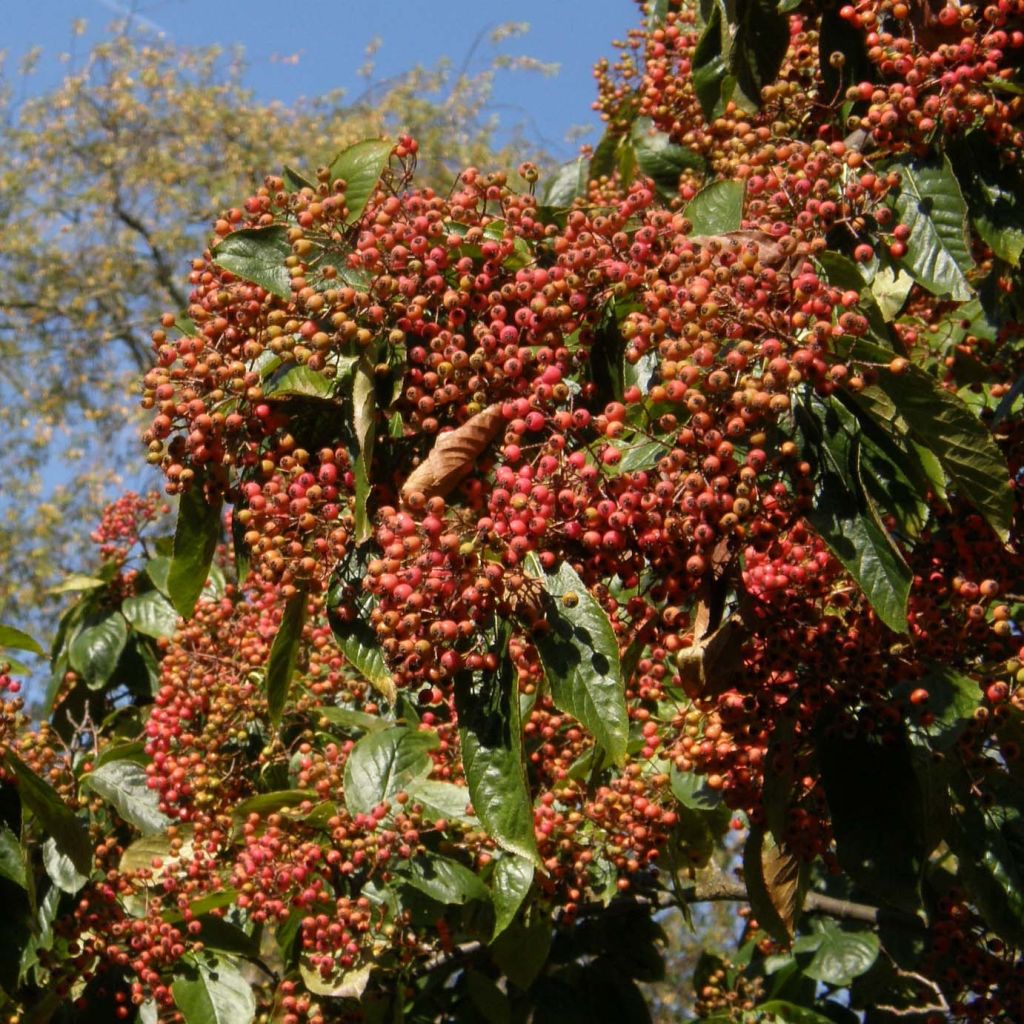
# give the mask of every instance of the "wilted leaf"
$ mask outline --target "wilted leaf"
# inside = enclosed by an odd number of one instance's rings
[[[440,434],[426,459],[416,468],[403,485],[401,493],[403,500],[418,492],[428,496],[447,496],[473,469],[476,461],[498,434],[504,423],[500,404],[494,404],[479,412],[456,429]]]

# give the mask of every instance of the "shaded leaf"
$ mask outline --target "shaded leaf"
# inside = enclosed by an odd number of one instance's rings
[[[269,398],[281,398],[295,396],[334,401],[334,381],[305,365],[290,365],[281,372],[273,374],[264,385],[264,397]]]
[[[803,970],[804,974],[813,979],[840,988],[848,987],[855,979],[871,969],[878,957],[880,948],[878,936],[868,930],[846,931],[836,922],[825,919],[820,925],[821,940],[810,963]]]
[[[287,602],[269,654],[265,680],[269,720],[275,726],[280,723],[288,695],[288,691],[295,669],[307,611],[308,596],[301,587]]]
[[[455,680],[455,702],[464,770],[475,812],[487,832],[502,848],[535,862],[538,858],[534,836],[533,808],[527,784],[518,698],[517,674],[507,650],[507,634],[498,671],[494,673],[460,673]]]
[[[192,480],[192,486],[180,496],[171,564],[167,579],[168,594],[175,609],[182,618],[190,619],[210,572],[214,554],[222,533],[221,513],[222,501],[219,495],[211,502],[207,501],[200,480]]]
[[[73,895],[79,891],[88,880],[88,876],[78,871],[70,858],[58,848],[56,840],[51,837],[43,844],[42,853],[44,867],[48,876],[54,884],[62,891]]]
[[[287,238],[287,227],[275,225],[270,227],[240,229],[224,237],[212,249],[213,263],[244,280],[255,284],[283,299],[291,298],[291,279],[284,261],[291,255],[291,244]]]
[[[476,873],[458,862],[442,856],[431,854],[416,856],[395,869],[395,875],[414,888],[444,905],[459,905],[475,900],[487,900],[489,896],[488,890]]]
[[[68,856],[76,869],[84,875],[92,871],[92,847],[85,827],[70,808],[61,799],[53,788],[24,764],[14,751],[8,748],[3,755],[9,768],[16,776],[22,805],[33,814],[45,832],[55,840],[57,849]]]
[[[677,196],[680,178],[685,171],[690,170],[704,173],[704,160],[697,152],[672,142],[667,132],[655,131],[651,118],[641,117],[633,122],[630,135],[637,168],[640,174],[652,180],[658,193],[664,198],[669,199]]]
[[[325,978],[320,971],[308,965],[303,960],[298,967],[305,987],[314,994],[328,997],[357,1000],[361,998],[367,987],[372,971],[372,965],[367,965],[342,971],[335,971]]]
[[[5,878],[22,888],[26,888],[26,868],[25,857],[19,839],[11,829],[4,823],[0,823],[0,877]]]
[[[543,194],[543,201],[545,205],[556,208],[570,207],[575,199],[585,195],[589,176],[589,162],[582,156],[561,166],[548,181]]]

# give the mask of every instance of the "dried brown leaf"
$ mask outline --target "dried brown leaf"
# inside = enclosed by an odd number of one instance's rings
[[[761,858],[764,882],[770,899],[788,934],[792,937],[802,902],[800,888],[800,862],[796,855],[784,845],[770,845],[765,843],[761,851]]]
[[[403,485],[401,493],[405,502],[411,494],[419,492],[428,497],[435,496],[445,497],[471,472],[477,459],[494,439],[505,422],[499,404],[494,404],[476,414],[458,428],[439,435],[427,458],[416,468]]]

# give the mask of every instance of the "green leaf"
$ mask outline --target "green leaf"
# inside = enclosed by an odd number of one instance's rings
[[[631,131],[631,140],[637,168],[642,175],[652,180],[658,193],[666,200],[677,196],[680,178],[685,171],[691,170],[703,173],[705,164],[703,158],[697,153],[683,146],[673,143],[667,133],[654,131],[653,120],[644,117],[634,120]]]
[[[388,727],[389,722],[380,716],[350,708],[329,706],[316,708],[314,714],[343,729],[370,732],[377,731]]]
[[[345,200],[348,211],[345,224],[353,224],[362,216],[386,166],[393,146],[389,142],[379,139],[368,139],[357,143],[338,154],[330,165],[330,182],[341,179],[346,182]]]
[[[33,814],[45,832],[54,838],[58,849],[69,857],[77,870],[85,875],[92,871],[92,847],[85,827],[70,808],[64,803],[53,788],[26,766],[9,747],[4,755],[9,768],[16,776],[22,805]]]
[[[706,186],[684,207],[683,215],[692,222],[692,235],[699,236],[719,235],[741,229],[745,189],[744,182],[729,180],[714,182]]]
[[[534,906],[526,915],[526,920],[517,917],[495,938],[490,946],[490,951],[494,961],[513,985],[524,991],[533,984],[547,961],[552,943],[552,928],[549,915]]]
[[[494,673],[460,673],[455,680],[455,702],[464,770],[475,812],[487,832],[502,848],[538,863],[533,827],[533,811],[526,776],[516,670],[507,654],[507,632],[503,639],[499,669]]]
[[[406,787],[411,802],[422,805],[424,816],[431,820],[451,820],[469,823],[478,821],[467,809],[471,801],[469,788],[440,780],[418,778],[410,781]]]
[[[727,60],[732,43],[732,36],[723,0],[711,0],[710,9],[705,15],[705,24],[694,53],[692,64],[692,83],[706,121],[712,121],[723,113],[735,87],[735,78],[730,75]]]
[[[296,396],[332,401],[334,397],[334,382],[318,372],[304,365],[291,365],[270,377],[264,387],[265,398],[282,398]]]
[[[783,1000],[772,1000],[755,1007],[755,1011],[763,1021],[770,1021],[774,1019],[789,1024],[835,1024],[830,1018],[805,1007]]]
[[[693,771],[681,772],[673,765],[670,776],[670,788],[676,799],[685,807],[692,810],[714,810],[722,806],[722,795],[720,791],[711,789],[706,782],[706,777]]]
[[[186,619],[190,618],[208,577],[217,545],[221,539],[222,529],[221,514],[222,500],[219,496],[212,502],[207,502],[199,479],[194,479],[190,488],[180,496],[171,564],[167,579],[168,596],[179,615]]]
[[[11,829],[4,823],[0,822],[0,877],[5,878],[22,888],[26,888],[26,866],[25,857],[19,839]]]
[[[157,792],[147,786],[147,777],[144,767],[132,760],[119,760],[102,764],[83,778],[83,786],[87,786],[112,805],[121,817],[136,828],[146,837],[163,832],[172,821],[159,810],[159,798]]]
[[[312,790],[275,790],[270,792],[258,794],[241,801],[232,810],[232,816],[239,821],[244,821],[250,814],[257,814],[263,816],[287,808],[298,806],[305,802],[315,803],[317,798],[316,792]]]
[[[446,857],[431,854],[414,857],[395,870],[395,875],[420,892],[445,905],[461,905],[474,900],[487,900],[489,896],[488,890],[476,873],[463,865]]]
[[[737,0],[735,6],[736,16],[732,26],[733,38],[729,58],[729,68],[744,96],[755,106],[760,107],[762,89],[776,79],[790,44],[789,19],[778,10],[776,0]]]
[[[43,656],[45,652],[38,642],[28,634],[12,626],[0,624],[0,648],[7,648],[25,651]]]
[[[825,251],[819,254],[816,259],[826,280],[834,287],[857,292],[861,296],[858,311],[863,313],[868,321],[873,336],[881,346],[889,343],[888,328],[886,319],[876,300],[873,290],[874,282],[879,278],[877,273],[870,289],[856,263],[839,253]],[[911,280],[906,274],[901,275],[912,285]]]
[[[874,964],[878,957],[880,946],[878,936],[869,930],[846,931],[836,922],[825,919],[820,926],[821,940],[809,965],[802,970],[805,975],[815,980],[840,988],[846,988],[858,977],[866,973]]]
[[[587,186],[589,178],[589,161],[580,157],[561,166],[548,181],[543,194],[544,205],[556,208],[570,207],[575,199],[586,195]]]
[[[256,1014],[256,1005],[252,987],[232,960],[222,957],[204,957],[186,974],[181,974],[173,981],[172,992],[176,1006],[181,1011],[186,1024],[251,1024]]]
[[[97,689],[106,684],[111,678],[128,638],[128,625],[122,613],[115,610],[98,617],[90,616],[69,645],[69,661],[71,668],[80,674],[90,688]]]
[[[913,278],[901,269],[883,265],[876,272],[871,283],[871,292],[885,321],[891,322],[898,316],[905,304],[914,283]]]
[[[63,593],[93,590],[107,585],[109,581],[100,578],[79,574],[73,574],[57,585],[47,590],[48,594],[58,595]]]
[[[1004,543],[1008,541],[1013,511],[1013,493],[1005,460],[988,430],[963,401],[942,387],[936,379],[918,367],[911,365],[903,374],[894,374],[883,366],[878,373],[878,385],[906,422],[920,444],[932,451],[963,497],[979,511]],[[882,349],[859,340],[850,352],[853,356],[887,364],[891,357]],[[878,419],[885,428],[892,429],[884,418],[857,396],[857,403]]]
[[[149,591],[144,594],[127,598],[122,602],[121,609],[124,616],[135,630],[148,636],[160,638],[171,638],[176,631],[179,616],[168,600],[159,591]]]
[[[964,887],[991,929],[1008,943],[1017,946],[1024,946],[1024,827],[1019,808],[998,804],[987,808],[980,803],[966,772],[961,768],[952,775],[954,806],[946,841],[958,859],[958,874]]]
[[[528,560],[530,571],[539,576],[549,597],[547,604],[549,631],[539,636],[536,642],[553,701],[558,708],[576,718],[606,751],[613,762],[620,764],[625,760],[629,726],[617,642],[607,615],[569,564],[563,562],[552,577],[545,574],[532,554]],[[577,603],[569,608],[564,595],[573,595]]]
[[[798,416],[811,448],[820,452],[819,497],[806,517],[859,586],[882,622],[896,632],[908,632],[906,615],[912,576],[910,568],[882,526],[864,493],[861,480],[859,433],[855,418],[836,401],[801,409]]]
[[[51,837],[43,844],[42,853],[43,864],[47,874],[53,883],[62,891],[73,895],[79,891],[88,880],[88,876],[78,871],[69,857],[59,849],[55,839]]]
[[[345,766],[344,779],[345,802],[351,814],[367,814],[407,786],[413,779],[428,775],[433,764],[429,751],[436,748],[439,742],[436,733],[419,731],[403,726],[396,726],[364,736],[356,743]]]
[[[242,279],[250,282],[283,299],[291,299],[291,279],[284,261],[291,255],[291,244],[287,238],[287,229],[280,224],[267,227],[241,229],[226,236],[212,248],[212,257],[215,264]]]
[[[902,184],[894,203],[898,220],[910,228],[906,254],[899,262],[916,281],[937,296],[966,302],[973,294],[965,272],[975,265],[970,252],[967,227],[967,208],[948,156],[940,160],[918,161],[893,165],[890,169],[902,174]]]
[[[304,984],[313,994],[335,998],[359,1000],[361,998],[368,984],[374,966],[369,964],[361,967],[335,972],[325,979],[320,972],[304,962],[300,962],[299,969]]]
[[[368,621],[377,600],[371,595],[361,590],[357,591],[349,606],[344,609],[345,615],[340,610],[345,586],[349,581],[336,574],[328,594],[328,619],[337,642],[349,664],[354,668],[390,703],[394,703],[396,696],[395,684],[387,665],[375,631]],[[361,573],[353,577],[354,586],[359,586],[362,578]]]
[[[316,183],[310,180],[298,171],[286,165],[284,165],[282,173],[286,191],[293,192],[297,192],[304,188],[309,188],[315,192],[317,188]]]
[[[355,485],[355,540],[359,545],[369,538],[372,532],[372,526],[367,511],[375,436],[376,403],[373,365],[365,354],[356,365],[352,391],[353,407],[353,426],[358,449],[358,456],[354,467]]]
[[[280,624],[272,645],[268,660],[265,681],[270,722],[276,727],[280,722],[287,699],[288,691],[295,669],[306,616],[308,597],[305,591],[301,588],[287,601]]]
[[[168,580],[171,564],[171,558],[167,556],[157,556],[148,560],[144,567],[144,572],[157,591],[169,598],[168,587]]]
[[[906,713],[918,736],[927,740],[928,749],[945,752],[951,750],[964,731],[973,720],[975,711],[981,703],[982,689],[976,681],[944,664],[934,662],[929,664],[926,675],[918,679],[904,681],[894,688],[893,696],[906,700],[915,689],[926,689],[929,695],[927,702],[918,708],[910,706]]]
[[[496,862],[491,881],[491,899],[495,909],[495,923],[491,937],[492,941],[508,928],[514,919],[530,890],[535,872],[534,863],[529,859],[514,855],[505,855]]]

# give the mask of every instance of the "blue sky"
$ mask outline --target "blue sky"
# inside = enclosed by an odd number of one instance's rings
[[[45,51],[36,80],[38,89],[53,83],[63,71],[57,56],[72,46],[71,22],[80,17],[88,22],[86,37],[73,42],[79,52],[103,35],[118,12],[134,11],[138,25],[152,32],[162,32],[179,44],[243,44],[249,59],[249,84],[261,98],[288,101],[340,87],[357,96],[365,85],[355,72],[363,63],[368,41],[379,36],[383,43],[375,58],[378,78],[387,78],[416,63],[430,65],[445,54],[460,62],[481,30],[512,20],[530,23],[530,33],[503,44],[502,53],[527,55],[562,66],[556,78],[503,73],[496,84],[495,107],[504,124],[523,124],[531,138],[566,160],[574,154],[574,146],[563,141],[571,127],[599,123],[590,107],[595,91],[591,70],[595,59],[611,52],[610,43],[639,21],[639,10],[633,0],[516,0],[515,4],[468,0],[364,0],[358,3],[330,0],[304,4],[267,0],[0,0],[3,29],[0,42],[13,60],[35,45]]]

